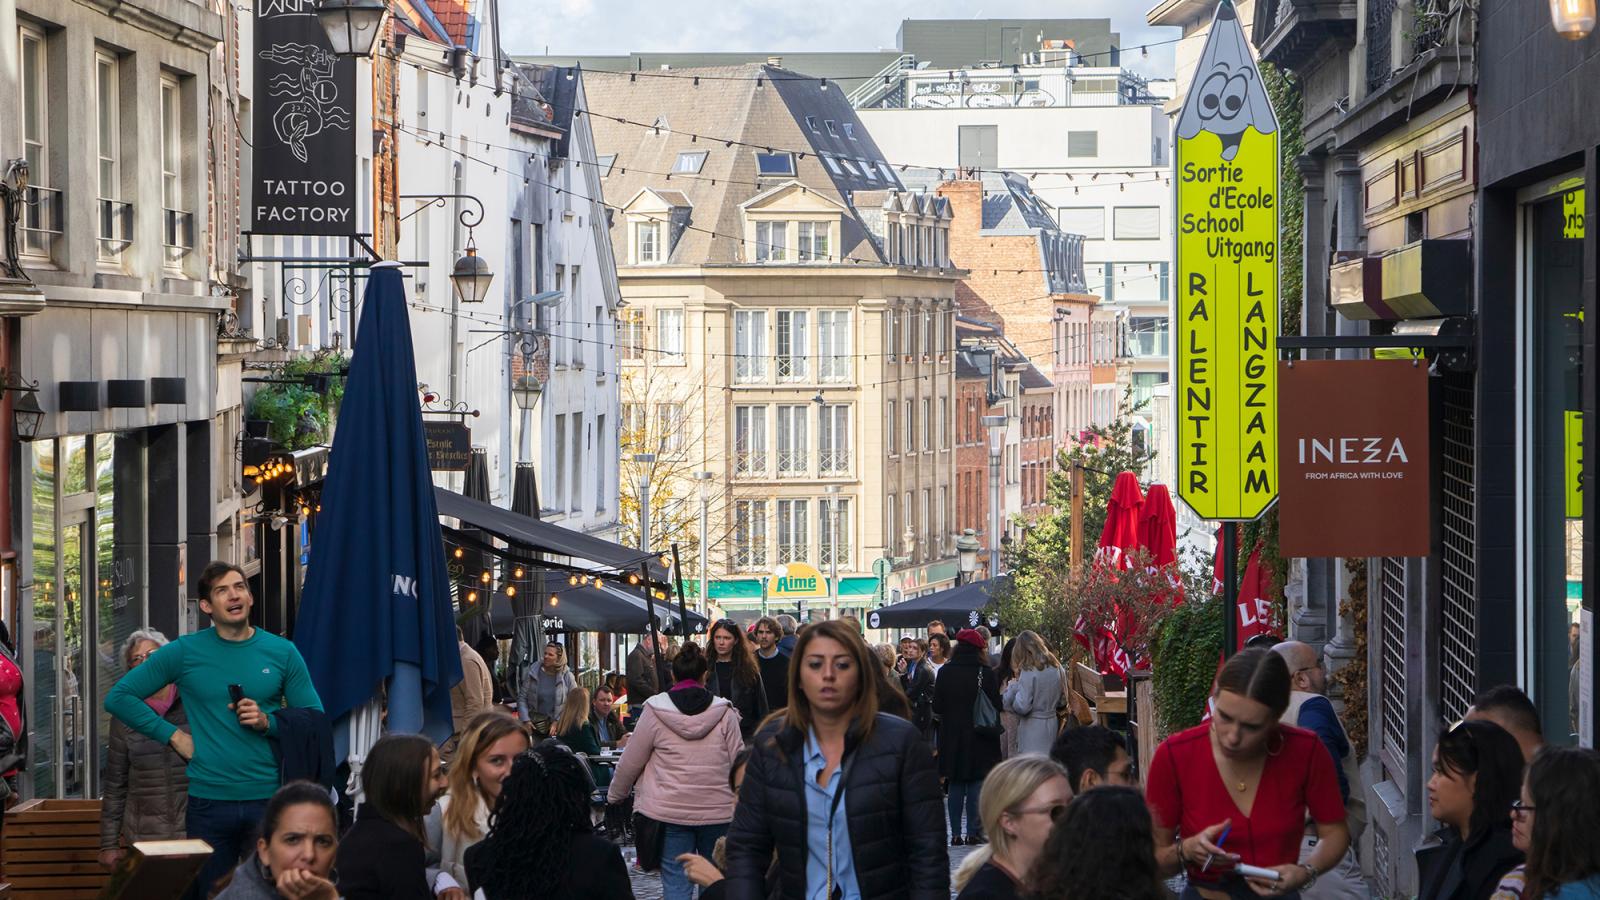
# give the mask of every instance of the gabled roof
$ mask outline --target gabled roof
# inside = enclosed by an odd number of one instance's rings
[[[692,208],[693,204],[682,191],[660,189],[649,187],[645,187],[638,190],[626,203],[622,204],[622,209],[632,209],[642,197],[649,195],[660,201],[661,205],[668,208]]]
[[[669,260],[679,265],[725,265],[745,262],[754,255],[742,243],[742,207],[748,200],[791,181],[843,208],[838,252],[842,258],[884,260],[851,202],[851,193],[885,188],[881,167],[877,167],[872,181],[844,170],[836,176],[817,155],[822,152],[881,162],[882,154],[837,85],[821,91],[815,81],[796,78],[789,71],[763,64],[676,70],[677,78],[597,78],[586,86],[597,155],[616,155],[616,164],[603,183],[607,198],[636,197],[644,187],[678,190],[694,210]],[[756,153],[767,147],[796,151],[793,175],[762,177],[757,170]],[[693,176],[649,174],[672,172],[679,152],[704,151],[708,155],[699,173]],[[647,124],[623,124],[655,122],[660,116],[671,124],[659,134]],[[819,135],[806,126],[807,115],[817,119]],[[833,120],[837,136],[828,135],[824,122]],[[853,140],[845,136],[844,123],[850,123]],[[617,246],[625,245],[619,232],[613,234]],[[739,141],[730,145],[705,138]],[[612,228],[624,227],[619,216]],[[691,76],[704,75],[696,86]]]
[[[848,207],[828,195],[818,192],[813,192],[798,181],[791,179],[775,186],[745,200],[740,206],[744,209],[758,208],[783,195],[798,191],[806,196],[810,203],[828,206],[843,212],[848,211]]]

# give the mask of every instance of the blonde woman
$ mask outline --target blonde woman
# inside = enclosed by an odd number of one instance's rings
[[[1057,708],[1061,701],[1064,675],[1059,661],[1038,634],[1030,630],[1018,634],[1011,658],[1013,680],[1006,687],[1002,696],[1004,708],[1018,717],[1017,734],[1017,753],[1022,754],[1048,754],[1058,731]]]
[[[594,759],[600,756],[602,751],[596,727],[590,718],[591,694],[587,688],[579,686],[574,688],[567,693],[564,706],[552,729],[552,735],[574,752],[584,754],[589,761],[591,772],[597,787],[604,788],[610,784],[611,766],[595,764]]]
[[[456,752],[448,777],[448,791],[436,801],[423,823],[430,859],[428,878],[436,893],[442,893],[450,887],[459,887],[470,894],[465,863],[466,850],[484,838],[488,831],[490,816],[516,757],[530,748],[530,739],[524,725],[505,712],[489,711],[478,715],[469,723]]]
[[[989,842],[970,853],[955,874],[954,885],[959,892],[957,900],[1014,900],[1032,891],[1029,875],[1051,832],[1052,825],[1073,797],[1065,769],[1046,756],[1023,754],[1004,761],[992,769],[984,782],[979,805],[981,822]]]
[[[567,693],[577,685],[574,676],[568,665],[565,649],[561,644],[552,641],[546,644],[539,664],[529,668],[521,683],[518,698],[520,716],[523,720],[534,724],[537,731],[555,733],[548,730],[563,708]]]

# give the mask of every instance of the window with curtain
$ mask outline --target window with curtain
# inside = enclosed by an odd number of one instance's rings
[[[761,570],[767,567],[767,500],[742,500],[735,503],[735,568],[742,571]]]
[[[825,474],[838,474],[848,472],[850,468],[850,406],[846,404],[829,404],[821,407],[819,414],[819,471]]]
[[[767,458],[767,424],[766,419],[767,407],[763,405],[741,405],[735,407],[735,431],[736,475],[765,475]]]
[[[808,525],[809,500],[778,500],[777,504],[778,520],[778,556],[777,563],[782,564],[806,560],[809,555],[809,538]]]
[[[777,407],[778,477],[801,477],[809,473],[807,426],[809,408],[805,405],[783,405]]]
[[[819,379],[828,382],[849,381],[851,366],[850,310],[825,310],[818,312]]]
[[[735,312],[735,380],[742,383],[759,382],[766,380],[766,312],[762,310],[740,310]]]
[[[657,311],[657,340],[658,362],[670,364],[682,364],[684,351],[684,311],[680,309],[662,309]]]
[[[809,377],[807,324],[808,314],[803,310],[779,310],[777,314],[776,326],[777,348],[777,374],[780,381],[804,381]]]

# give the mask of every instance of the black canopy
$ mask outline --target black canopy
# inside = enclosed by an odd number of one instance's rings
[[[669,573],[656,556],[646,556],[638,550],[475,500],[441,487],[435,487],[435,496],[439,515],[458,519],[463,525],[491,534],[519,548],[587,560],[599,566],[630,573],[636,572],[641,561],[648,561],[651,579],[665,584]]]
[[[545,586],[537,603],[532,603],[544,633],[566,631],[624,634],[641,634],[650,631],[645,602],[638,588],[621,581],[598,588],[592,585],[569,585],[569,573],[551,570],[529,572],[531,582]],[[677,607],[668,608],[664,600],[655,604],[656,623],[668,634],[682,634]],[[503,590],[496,593],[493,609],[494,626],[497,633],[509,634],[513,628]],[[690,632],[703,635],[709,623],[705,617],[690,610]],[[553,595],[557,598],[553,604],[549,598]]]
[[[933,619],[945,620],[952,630],[988,623],[982,612],[991,602],[991,594],[1001,591],[1007,576],[996,579],[987,579],[935,592],[877,609],[868,615],[868,628],[895,628],[924,627]]]

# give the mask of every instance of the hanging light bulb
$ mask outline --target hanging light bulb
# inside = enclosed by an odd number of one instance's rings
[[[491,576],[489,572],[486,571],[480,574],[480,581],[485,585],[489,584],[491,580]]]
[[[458,546],[454,551],[453,556],[458,559],[462,558],[464,554],[464,550]]]
[[[467,601],[470,603],[474,603],[477,601],[478,595],[476,591],[472,591],[467,594]]]
[[[637,574],[629,574],[628,579],[630,585],[638,585],[639,581]]]
[[[508,598],[514,598],[516,595],[516,590],[515,586],[508,586],[504,589],[505,593]]]
[[[522,567],[517,567],[514,571],[514,577],[521,580],[525,575],[525,571]]]
[[[550,605],[555,606],[559,604],[559,596],[553,593],[550,598]]]
[[[600,578],[596,577],[594,581],[594,587],[597,589],[603,588],[603,584]]]
[[[1594,28],[1596,21],[1596,0],[1550,0],[1551,14],[1554,27],[1559,35],[1569,40],[1580,40],[1588,36]]]

